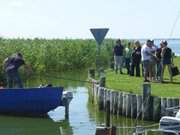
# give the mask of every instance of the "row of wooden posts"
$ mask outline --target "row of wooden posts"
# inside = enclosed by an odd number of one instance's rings
[[[103,87],[99,87],[99,85],[95,84],[93,84],[92,91],[90,92],[91,94],[91,101],[99,106],[99,110],[104,111],[106,110],[106,103],[109,99],[110,101],[110,110],[111,114],[126,116],[132,118],[134,118],[146,120],[152,120],[157,121],[163,116],[168,115],[172,115],[173,112],[167,109],[168,108],[178,106],[180,105],[180,100],[175,98],[164,98],[152,96],[148,95],[149,94],[138,95],[130,93],[115,91],[107,89]],[[147,84],[143,84],[143,87],[148,88],[150,88],[150,84],[148,82]]]
[[[151,95],[151,84],[149,83],[143,83],[142,86],[142,93],[141,95],[114,90],[105,88],[106,78],[103,72],[99,73],[100,80],[98,81],[91,79],[95,77],[95,73],[94,69],[90,69],[88,72],[90,78],[92,83],[92,89],[89,91],[90,97],[91,102],[98,105],[100,111],[102,111],[106,112],[106,126],[104,127],[97,127],[95,135],[116,135],[116,128],[115,126],[111,126],[110,121],[110,114],[125,116],[131,118],[137,119],[148,120],[159,121],[159,119],[163,116],[170,116],[174,115],[173,109],[169,109],[167,108],[178,107],[180,106],[180,99],[176,98],[166,98],[154,96]]]
[[[120,115],[128,117],[137,119],[148,120],[159,121],[159,120],[162,116],[169,115],[167,116],[173,115],[173,111],[166,108],[176,107],[175,106],[180,106],[180,99],[176,98],[168,98],[153,96],[151,94],[151,84],[149,83],[143,83],[142,86],[142,94],[140,95],[134,94],[121,91],[112,90],[105,88],[105,77],[102,77],[98,84],[97,85],[97,81],[92,80],[92,90],[90,90],[90,94],[91,100],[94,104],[98,104],[99,108],[99,110],[104,111],[106,111],[106,107],[107,101],[110,101],[110,112],[111,114]]]

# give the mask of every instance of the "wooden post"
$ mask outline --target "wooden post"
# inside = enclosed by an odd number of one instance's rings
[[[158,97],[154,97],[153,100],[153,120],[155,121],[159,121],[161,112],[161,99]]]
[[[137,114],[137,100],[136,95],[132,95],[131,106],[131,118],[136,118]]]
[[[99,100],[98,98],[99,105],[99,109],[100,111],[104,110],[104,99],[105,95],[104,97],[105,91],[104,93],[104,88],[101,88],[100,86],[99,91]]]
[[[99,82],[100,86],[101,87],[105,87],[106,78],[104,77],[100,77],[100,84]]]
[[[106,101],[108,97],[107,94],[107,89],[104,89],[104,98],[103,102],[104,106],[104,110],[106,110]]]
[[[96,130],[96,131],[95,135],[110,135],[110,131],[111,133],[110,128],[101,127],[97,127]]]
[[[150,120],[150,103],[151,89],[151,84],[149,83],[143,83],[143,100],[142,115],[142,119],[145,120]]]
[[[105,87],[106,79],[104,69],[100,69],[99,73],[100,71],[100,79],[99,83],[100,87]]]
[[[122,115],[125,116],[126,114],[126,94],[124,92],[122,98],[123,96],[123,100],[122,111]]]
[[[174,99],[174,105],[175,107],[179,106],[179,99]],[[174,110],[174,115],[176,115],[176,112],[179,110],[177,109]]]
[[[135,96],[137,97],[137,114],[136,118],[139,118],[137,119],[142,118],[142,96],[140,95]]]
[[[107,100],[106,107],[106,127],[110,127],[110,100]]]
[[[126,94],[126,117],[130,117],[131,115],[131,94]]]
[[[160,114],[161,117],[166,115],[166,111],[167,103],[167,99],[165,98],[161,98],[161,116]]]
[[[69,103],[67,98],[66,97],[64,103],[65,101],[65,119],[67,119],[68,121],[69,117]]]
[[[114,126],[112,126],[111,133],[111,135],[116,135],[116,127]]]
[[[151,84],[149,83],[143,83],[143,97],[144,99],[149,96],[151,95]]]
[[[114,92],[115,96],[114,94],[114,105],[113,114],[117,114],[118,110],[118,92]]]
[[[140,126],[138,126],[137,125],[135,134],[132,135],[142,135],[146,132],[145,131],[144,127]]]
[[[166,115],[171,116],[173,116],[173,110],[169,109],[167,109],[173,107],[173,99],[171,98],[167,98],[167,102]]]
[[[114,91],[111,91],[111,95],[110,106],[110,110],[111,114],[113,114],[114,106]]]
[[[93,90],[89,91],[91,95],[91,101],[94,105],[94,103],[95,93],[94,95],[95,91],[94,93],[95,89],[95,85],[96,85],[93,81],[92,85],[92,89]]]
[[[95,69],[93,68],[89,68],[88,73],[88,77],[91,78],[95,78]]]
[[[118,101],[118,114],[121,115],[122,115],[122,109],[123,101],[123,97],[121,92],[119,92]]]

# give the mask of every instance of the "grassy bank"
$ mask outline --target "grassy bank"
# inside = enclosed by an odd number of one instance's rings
[[[106,87],[112,89],[123,91],[131,92],[134,93],[141,94],[142,90],[143,77],[142,79],[142,77],[138,78],[139,77],[133,77],[129,76],[126,74],[115,74],[115,72],[110,69],[106,70]],[[152,95],[156,96],[169,97],[180,97],[180,75],[177,76],[173,78],[174,82],[172,83],[152,83],[151,82],[152,86],[151,84],[152,91]],[[180,57],[174,59],[175,62],[174,62],[179,68],[180,66]],[[165,72],[165,77],[164,77],[167,82],[169,78],[167,70],[167,68]],[[126,73],[126,71],[124,68],[124,73]]]

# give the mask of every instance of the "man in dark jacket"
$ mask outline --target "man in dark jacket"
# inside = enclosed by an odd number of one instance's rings
[[[166,66],[168,67],[169,74],[170,80],[170,82],[173,82],[173,80],[171,68],[172,64],[171,66],[172,62],[172,52],[171,48],[168,47],[168,45],[167,41],[163,41],[163,47],[161,52],[161,56],[162,60],[161,58],[162,65],[161,76],[161,82],[163,82],[164,71]]]
[[[140,77],[140,70],[141,56],[141,46],[139,41],[136,41],[135,43],[135,47],[132,54],[132,58],[131,69],[130,75],[133,76],[134,76],[134,69],[136,69],[136,76],[139,77]]]
[[[20,66],[25,65],[25,62],[21,53],[17,53],[15,56],[11,56],[5,59],[4,62],[4,69],[7,75],[7,80],[9,89],[10,88],[12,88],[14,83],[18,83],[17,84],[19,88],[23,88],[23,84],[21,80],[19,75],[18,70]]]
[[[124,48],[121,43],[121,41],[119,38],[116,42],[116,46],[115,44],[113,52],[114,53],[114,57],[115,71],[117,74],[118,70],[119,68],[121,75],[123,72],[122,73],[123,59],[123,54]]]

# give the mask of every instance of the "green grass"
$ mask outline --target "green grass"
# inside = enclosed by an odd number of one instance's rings
[[[113,71],[111,69],[107,69],[109,70],[106,70],[106,87],[111,89],[128,92],[139,94],[143,93],[142,92],[143,77],[131,77],[126,74],[117,74]],[[177,75],[179,76],[173,77],[174,82],[172,83],[151,83],[151,91],[152,95],[156,96],[165,97],[179,97],[180,99],[180,75]],[[176,64],[179,68],[180,66],[180,58],[175,58],[175,66]],[[169,75],[168,77],[167,68],[165,72],[165,77],[164,77],[168,82]],[[126,71],[124,68],[124,73],[126,73]]]

